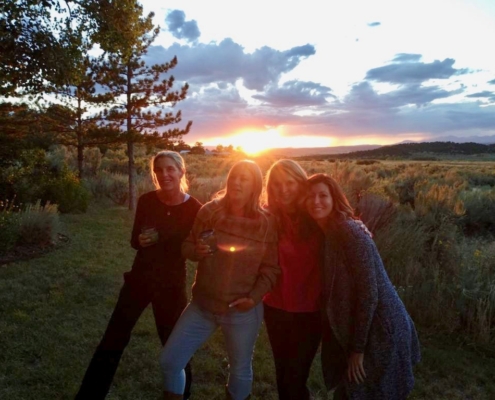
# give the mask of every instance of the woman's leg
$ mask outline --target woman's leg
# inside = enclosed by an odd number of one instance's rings
[[[176,394],[183,394],[185,389],[185,367],[193,355],[202,344],[208,339],[218,326],[212,314],[199,308],[193,301],[185,309],[176,324],[165,345],[160,354],[160,363],[164,378],[164,383],[165,391]]]
[[[306,384],[308,379],[311,367],[319,347],[321,340],[322,325],[321,322],[321,314],[319,311],[314,313],[295,313],[294,325],[296,326],[292,337],[294,341],[288,367],[289,391],[289,399],[293,400],[310,399],[310,394]]]
[[[288,388],[285,382],[287,379],[287,355],[293,341],[291,338],[293,321],[290,313],[265,305],[264,306],[264,316],[266,328],[274,359],[275,367],[277,388],[279,400],[284,400],[288,399]]]
[[[233,312],[229,313],[224,316],[219,316],[218,320],[224,335],[229,359],[229,376],[227,386],[228,393],[233,400],[244,400],[249,397],[252,387],[253,377],[252,360],[254,348],[263,319],[263,306],[261,303],[252,309],[246,312]]]
[[[321,337],[321,316],[319,312],[311,313],[293,313],[271,307],[265,305],[265,321],[275,363],[279,400],[306,400],[310,398],[309,390],[306,385],[312,362],[317,352]]]
[[[160,287],[155,290],[152,301],[152,307],[155,320],[155,324],[163,347],[165,345],[173,329],[181,314],[184,310],[187,304],[187,296],[185,286],[180,287]],[[191,392],[192,375],[190,362],[185,367],[186,382],[184,392],[184,400],[189,399]]]
[[[118,300],[103,337],[94,354],[83,379],[80,389],[76,396],[76,400],[102,400],[106,397],[119,363],[121,356],[130,339],[132,330],[140,316],[150,301],[151,297],[150,293],[143,287],[136,284],[125,282],[120,292]]]

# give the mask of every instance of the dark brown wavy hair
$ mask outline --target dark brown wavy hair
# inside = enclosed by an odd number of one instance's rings
[[[321,183],[325,184],[328,188],[333,201],[333,208],[330,214],[330,220],[358,219],[355,215],[354,209],[351,206],[343,190],[336,180],[327,174],[321,173],[317,173],[308,178],[308,187]]]

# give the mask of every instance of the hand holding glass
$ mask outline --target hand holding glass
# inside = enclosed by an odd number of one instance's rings
[[[195,250],[197,255],[201,258],[207,256],[211,256],[217,249],[217,243],[215,233],[213,229],[209,230],[206,230],[200,233],[196,246]]]
[[[141,229],[141,233],[139,236],[139,242],[142,247],[147,247],[151,245],[155,244],[158,242],[159,236],[157,229],[154,227],[144,227]]]

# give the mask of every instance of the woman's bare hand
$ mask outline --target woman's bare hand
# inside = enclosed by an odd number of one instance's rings
[[[250,310],[251,309],[255,306],[255,303],[253,299],[249,297],[244,297],[246,298],[242,298],[238,299],[231,303],[229,305],[230,308],[235,307],[237,311],[241,312],[245,312]]]
[[[138,239],[139,245],[144,248],[155,244],[157,242],[153,240],[152,239],[148,234],[139,234]]]
[[[354,382],[358,384],[364,383],[366,376],[363,363],[364,359],[364,354],[362,353],[353,352],[349,357],[348,362],[348,366],[347,375],[349,382]]]
[[[208,256],[211,256],[213,253],[209,245],[205,244],[203,240],[199,239],[196,243],[195,250],[196,258],[201,259]]]

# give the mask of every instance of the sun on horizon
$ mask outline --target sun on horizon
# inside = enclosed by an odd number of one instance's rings
[[[207,138],[199,141],[204,144],[202,145],[215,147],[219,145],[227,146],[231,145],[244,151],[247,155],[256,156],[271,149],[280,148],[316,148],[346,146],[352,146],[375,145],[382,146],[398,144],[405,141],[423,141],[427,139],[425,136],[417,133],[411,133],[398,136],[382,136],[378,135],[364,136],[360,136],[349,138],[335,134],[331,136],[303,135],[286,135],[279,129],[274,128],[267,130],[245,130],[229,135]]]
[[[226,145],[231,145],[235,148],[240,148],[247,154],[252,156],[261,154],[265,151],[276,148],[300,148],[323,147],[328,147],[333,146],[335,141],[332,137],[313,136],[309,135],[289,136],[285,136],[277,129],[271,129],[264,131],[247,130],[228,136],[218,137],[206,139],[202,141],[205,146],[215,146],[219,144]]]

